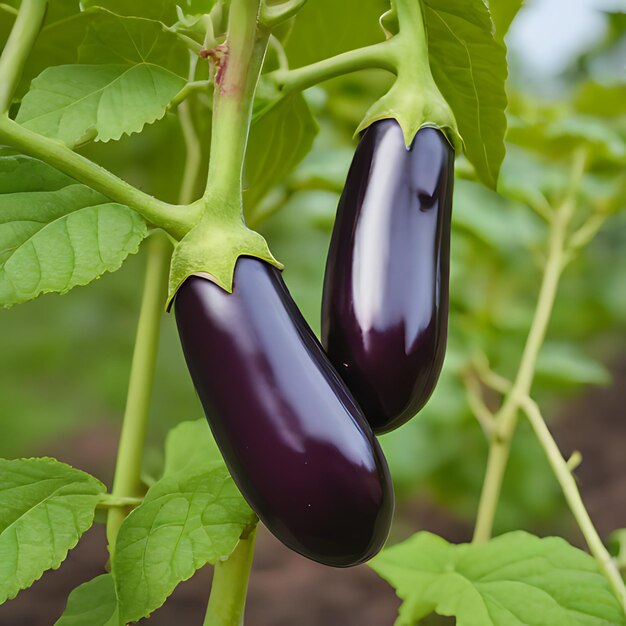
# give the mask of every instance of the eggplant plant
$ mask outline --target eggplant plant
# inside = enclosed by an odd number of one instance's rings
[[[0,7],[0,304],[8,308],[50,293],[64,294],[121,268],[127,257],[145,248],[147,267],[112,485],[50,457],[0,459],[0,605],[60,565],[94,522],[105,524],[108,554],[99,575],[72,591],[63,614],[50,620],[59,626],[121,626],[150,617],[181,583],[207,564],[214,568],[204,625],[237,626],[243,622],[259,523],[288,548],[323,565],[344,568],[366,564],[392,585],[403,602],[396,624],[412,625],[433,612],[465,624],[626,625],[626,589],[618,560],[610,556],[583,503],[570,463],[561,453],[531,392],[563,272],[600,230],[623,190],[624,132],[603,126],[599,133],[554,123],[553,110],[544,112],[520,99],[507,136],[506,49],[503,38],[522,3],[494,0],[380,0],[135,0],[9,0]],[[449,360],[489,450],[472,542],[456,544],[421,530],[400,544],[391,530],[394,513],[394,463],[384,458],[392,440],[376,436],[393,430],[400,433],[423,420],[445,362],[449,319],[456,324],[472,305],[454,292],[455,242],[480,209],[465,202],[452,213],[456,157],[458,182],[505,203],[521,203],[541,220],[542,272],[537,302],[519,359],[505,377],[466,335]],[[495,516],[520,414],[528,420],[586,542],[588,553],[557,537],[542,538],[515,528],[494,537]],[[289,291],[289,269],[273,251],[270,222],[302,189],[340,192],[328,253],[323,293],[316,296],[316,312],[322,299],[321,342]],[[160,476],[146,479],[147,435],[159,381],[155,373],[162,325],[176,323],[187,369],[207,419],[181,422],[167,434]],[[568,169],[564,183],[546,185],[534,179],[516,186],[502,169],[507,147],[530,150],[529,144]],[[305,177],[319,128],[343,142],[339,118],[352,134],[353,163]],[[332,80],[377,71],[362,108],[343,105]],[[148,140],[147,163],[128,157],[124,143],[174,125],[182,152],[165,132]],[[590,198],[599,190],[598,170],[611,173],[610,200]],[[308,243],[294,231],[289,237],[298,249]],[[478,279],[468,274],[466,289],[478,288]],[[462,453],[454,462],[465,471]]]

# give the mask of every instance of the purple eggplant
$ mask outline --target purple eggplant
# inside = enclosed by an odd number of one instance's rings
[[[420,129],[408,150],[400,127],[395,120],[387,119],[375,123],[366,130],[356,151],[339,204],[327,262],[322,305],[322,342],[331,361],[353,394],[375,433],[385,433],[396,428],[411,418],[424,406],[434,390],[444,361],[447,332],[450,240],[454,160],[454,150],[440,130],[428,127]]]
[[[252,257],[241,257],[236,265],[232,295],[203,277],[192,276],[185,281],[175,297],[176,319],[186,361],[215,438],[230,471],[244,497],[270,531],[287,546],[309,558],[328,565],[346,567],[364,562],[381,550],[390,529],[394,505],[393,489],[386,461],[368,423],[292,299],[278,269]]]

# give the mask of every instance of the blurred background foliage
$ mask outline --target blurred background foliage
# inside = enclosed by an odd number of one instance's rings
[[[475,514],[488,445],[469,408],[461,372],[482,354],[501,375],[514,375],[536,302],[547,229],[539,214],[544,202],[559,203],[568,190],[572,157],[580,148],[588,152],[589,172],[582,183],[578,213],[580,224],[592,214],[607,218],[598,235],[565,271],[547,341],[542,353],[533,393],[549,415],[559,415],[562,406],[590,385],[610,385],[612,362],[624,353],[626,322],[626,215],[625,172],[626,160],[626,14],[606,13],[606,35],[578,53],[566,70],[550,84],[529,76],[523,56],[512,54],[508,148],[498,193],[477,183],[470,167],[461,157],[456,181],[452,251],[450,338],[445,368],[434,397],[418,417],[399,430],[382,438],[401,499],[427,498],[445,507],[455,517],[470,521]],[[0,313],[1,368],[0,381],[0,456],[8,458],[47,454],[67,437],[104,428],[115,439],[120,426],[142,286],[144,260],[142,251],[116,273],[62,297],[51,295]],[[313,328],[319,330],[320,296],[326,253],[338,199],[356,143],[352,135],[367,108],[390,84],[390,76],[375,70],[339,78],[305,92],[305,101],[320,126],[311,151],[293,170],[316,130],[304,101],[292,100],[289,115],[278,109],[253,129],[247,175],[255,183],[246,196],[247,217],[268,239],[275,255],[285,263],[285,280]],[[82,152],[150,193],[175,202],[183,169],[184,145],[176,115],[170,114],[141,133],[114,143],[88,145]],[[518,528],[560,530],[566,513],[558,487],[530,430],[522,425],[515,440],[496,530]],[[162,443],[167,431],[177,424],[203,415],[184,364],[172,315],[164,319],[146,462],[147,476],[160,472]],[[358,19],[369,27],[346,39],[307,42],[311,30],[281,33],[293,67],[382,38],[376,20],[386,3],[373,1]],[[210,127],[197,102],[192,102],[199,134],[206,145]],[[260,174],[255,167],[255,150],[277,141]],[[275,51],[268,56],[267,70],[281,63]],[[343,10],[334,0],[323,0],[337,11]],[[300,125],[295,129],[284,125],[293,118]],[[342,23],[350,24],[354,16],[346,15]],[[293,52],[288,41],[299,41]]]

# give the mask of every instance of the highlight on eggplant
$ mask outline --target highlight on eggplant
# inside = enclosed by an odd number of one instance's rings
[[[374,123],[364,133],[356,151],[339,204],[327,262],[322,303],[322,341],[329,357],[348,386],[376,433],[388,432],[403,424],[423,408],[435,388],[444,360],[447,336],[450,240],[454,162],[454,150],[440,130],[428,127],[419,130],[410,147],[406,147],[401,129],[396,120],[386,119]]]
[[[232,295],[203,277],[193,276],[187,279],[176,295],[174,306],[179,333],[186,361],[218,446],[239,489],[267,528],[288,547],[318,562],[340,568],[360,564],[375,555],[384,545],[392,520],[394,504],[393,488],[385,458],[368,424],[349,391],[328,360],[320,344],[293,301],[279,271],[257,258],[239,257],[235,270]]]

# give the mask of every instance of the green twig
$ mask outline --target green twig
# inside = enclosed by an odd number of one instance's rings
[[[196,204],[181,206],[172,205],[161,201],[141,191],[95,163],[76,153],[61,143],[32,132],[5,116],[0,116],[0,141],[19,150],[25,154],[39,159],[115,201],[126,205],[135,210],[150,223],[163,229],[176,239],[180,239],[190,230],[200,217],[200,206]]]
[[[215,566],[211,593],[203,626],[241,626],[243,622],[248,585],[253,559],[256,534],[255,528],[246,538],[242,538],[233,552],[226,561],[220,562]]]
[[[286,0],[278,4],[269,5],[264,0],[262,1],[259,16],[259,22],[268,28],[272,28],[295,16],[300,9],[306,4],[307,0]]]
[[[586,158],[584,152],[576,155],[574,160],[569,191],[560,207],[554,212],[551,219],[547,259],[535,313],[515,380],[500,409],[495,415],[496,425],[490,447],[485,478],[481,494],[474,535],[474,542],[487,541],[491,536],[497,505],[500,495],[503,477],[509,458],[511,443],[517,425],[518,413],[523,398],[529,395],[535,371],[537,359],[546,334],[566,256],[567,231],[575,208],[576,196],[584,170]]]
[[[384,42],[349,51],[312,64],[291,70],[278,69],[268,74],[268,78],[274,82],[285,96],[294,91],[300,91],[335,77],[361,70],[374,68],[385,69],[395,74],[396,68],[395,51],[396,41],[392,39]]]
[[[142,302],[131,368],[128,392],[111,495],[114,498],[135,498],[142,495],[142,479],[141,475],[145,437],[147,427],[160,332],[160,323],[167,294],[167,279],[171,246],[167,238],[157,233],[149,239],[147,268]],[[109,512],[107,522],[107,535],[109,550],[112,556],[118,531],[128,512],[126,508],[114,507]]]
[[[615,562],[607,550],[597,532],[581,498],[580,492],[568,464],[563,457],[543,418],[536,402],[526,395],[521,400],[521,404],[542,447],[561,487],[570,509],[585,539],[590,551],[615,592],[626,615],[626,587]]]
[[[20,80],[24,66],[41,27],[46,12],[47,0],[23,0],[10,34],[0,57],[0,114],[7,113]]]

